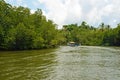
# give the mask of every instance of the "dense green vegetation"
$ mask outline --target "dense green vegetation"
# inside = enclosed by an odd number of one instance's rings
[[[33,15],[30,11],[30,9],[20,6],[19,7],[11,6],[11,5],[6,3],[4,0],[0,0],[0,49],[3,50],[14,50],[19,49],[17,50],[30,49],[35,49],[48,48],[57,46],[62,40],[63,39],[59,33],[61,33],[57,30],[56,26],[58,26],[51,21],[52,20],[47,20],[45,16],[42,13],[41,9],[38,9]]]
[[[57,25],[50,20],[46,19],[41,10],[42,9],[37,9],[33,14],[31,13],[29,8],[27,8],[20,6],[18,7],[12,6],[4,1],[5,0],[0,0],[0,50],[14,50],[33,49],[38,49],[56,47],[57,45],[64,44],[65,44],[70,41],[74,41],[80,43],[84,45],[105,45],[110,46],[108,45],[115,46],[120,46],[120,24],[115,28],[110,28],[110,25],[104,25],[104,23],[103,23],[97,28],[90,26],[85,22],[83,21],[81,24],[81,25],[74,24],[66,25],[63,26],[63,29],[59,30],[57,29]]]
[[[65,37],[67,41],[66,42],[70,41],[74,41],[80,43],[84,45],[100,46],[120,46],[120,24],[118,24],[116,28],[111,28],[110,25],[106,25],[103,23],[100,24],[98,28],[96,28],[87,24],[84,20],[81,24],[81,25],[78,26],[77,24],[64,25],[63,28],[64,28],[63,31]]]

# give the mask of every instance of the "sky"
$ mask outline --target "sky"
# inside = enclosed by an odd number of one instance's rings
[[[37,8],[42,9],[43,13],[47,18],[51,20],[58,25],[58,28],[62,28],[63,25],[68,24],[75,24],[73,23],[81,24],[82,21],[84,21],[88,23],[89,25],[97,27],[103,22],[107,25],[108,24],[112,26],[110,27],[116,27],[119,22],[120,24],[120,8],[119,3],[120,5],[120,0],[4,0],[8,3],[9,3],[14,6],[22,6],[30,8],[32,13],[34,13],[35,10],[37,10]]]

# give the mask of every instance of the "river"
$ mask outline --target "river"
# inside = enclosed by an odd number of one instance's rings
[[[74,47],[66,46],[62,46],[56,49],[35,50],[25,51],[0,51],[0,80],[120,80],[120,47],[106,47],[88,46],[82,46]]]

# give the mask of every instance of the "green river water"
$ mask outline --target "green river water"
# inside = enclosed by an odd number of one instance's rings
[[[35,50],[25,51],[0,51],[0,80],[120,80],[120,48],[118,47],[105,47],[87,46],[82,46],[74,47],[66,46],[62,46],[56,49]]]

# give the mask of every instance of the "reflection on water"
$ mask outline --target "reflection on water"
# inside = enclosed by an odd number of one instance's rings
[[[51,52],[53,52],[53,50],[48,50],[48,49],[46,50],[30,51],[24,51],[4,52],[0,52],[0,80],[42,80],[46,78],[53,72],[53,68],[55,65],[51,63],[56,63],[55,59],[55,55]]]
[[[105,47],[81,46],[77,47],[61,46],[60,48],[56,49],[42,50],[30,51],[4,52],[0,52],[0,80],[120,80],[120,48]]]

